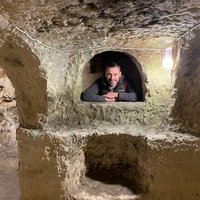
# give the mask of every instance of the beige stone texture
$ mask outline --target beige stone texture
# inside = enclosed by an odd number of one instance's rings
[[[19,188],[12,188],[15,193],[13,198],[23,200],[131,200],[135,199],[154,200],[196,200],[200,198],[199,149],[199,135],[200,131],[199,118],[199,78],[200,74],[199,65],[199,38],[200,2],[196,0],[174,0],[170,1],[158,0],[132,1],[106,0],[80,0],[66,1],[56,0],[52,1],[42,0],[5,0],[0,3],[0,68],[0,77],[6,75],[13,87],[16,95],[9,104],[3,99],[0,112],[1,136],[0,150],[9,151],[3,145],[8,132],[12,130],[12,136],[17,126],[18,166]],[[144,102],[92,103],[80,101],[80,94],[99,74],[90,74],[88,70],[88,64],[95,55],[110,51],[119,52],[133,56],[142,67],[141,71],[145,72],[148,81],[144,85],[147,89]],[[172,45],[177,48],[173,55],[178,54],[173,70],[167,70],[163,68],[162,63],[164,49]],[[15,160],[11,164],[16,163],[16,143],[12,149],[15,153]],[[0,198],[8,200],[12,196],[5,196],[6,191]],[[10,184],[3,184],[2,191]],[[1,169],[0,174],[6,179]],[[14,174],[15,164],[11,170]],[[17,185],[15,176],[13,182]],[[85,82],[88,76],[91,79]]]
[[[21,199],[66,199],[87,200],[98,199],[119,200],[142,199],[157,199],[168,200],[172,198],[176,200],[180,199],[185,200],[191,199],[196,200],[199,198],[199,175],[200,141],[198,137],[182,134],[175,133],[160,127],[160,129],[152,127],[147,129],[140,126],[103,126],[105,127],[87,128],[83,128],[39,131],[19,128],[17,134],[20,162],[18,173],[20,178]]]

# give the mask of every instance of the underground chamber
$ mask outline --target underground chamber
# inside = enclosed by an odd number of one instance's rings
[[[147,150],[147,146],[144,138],[136,137],[124,134],[117,135],[115,134],[108,135],[96,136],[91,136],[83,150],[85,158],[85,174],[81,178],[81,182],[86,191],[100,195],[106,194],[112,197],[127,195],[137,195],[149,192],[148,191],[148,174],[147,167],[148,163]]]

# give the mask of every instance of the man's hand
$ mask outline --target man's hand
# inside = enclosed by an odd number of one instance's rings
[[[108,92],[107,94],[103,95],[105,97],[105,101],[108,102],[113,102],[117,101],[118,97],[118,93],[116,92]]]

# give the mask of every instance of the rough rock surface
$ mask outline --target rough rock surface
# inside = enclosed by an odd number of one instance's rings
[[[1,87],[0,96],[0,200],[11,200],[19,198],[19,188],[17,174],[17,161],[18,163],[17,154],[16,133],[16,129],[18,126],[18,117],[17,113],[16,102],[13,98],[15,93],[14,94],[14,89],[11,84],[9,80],[2,69],[0,69],[0,89]]]
[[[200,105],[198,100],[200,92],[199,86],[200,64],[200,60],[198,54],[200,50],[199,40],[200,36],[199,30],[195,32],[196,37],[194,39],[187,42],[187,47],[184,47],[184,49],[181,49],[180,56],[179,62],[177,68],[177,77],[175,87],[177,89],[175,98],[176,100],[171,112],[172,120],[172,124],[177,128],[175,129],[184,132],[190,132],[199,135],[200,131],[199,116],[200,118],[200,108],[199,110]]]
[[[137,58],[140,63],[145,63],[144,71],[147,71],[147,75],[149,82],[147,86],[150,92],[151,97],[146,103],[149,115],[161,122],[168,112],[170,102],[168,97],[171,95],[173,83],[169,78],[166,88],[159,84],[163,79],[155,75],[153,59],[157,59],[157,63],[160,67],[162,57],[163,49],[175,42],[181,43],[184,36],[192,33],[192,30],[198,28],[199,16],[199,2],[195,0],[185,1],[131,1],[129,0],[124,2],[116,1],[70,1],[64,2],[57,0],[53,3],[48,1],[40,1],[42,2],[13,0],[2,2],[0,24],[2,30],[0,38],[1,54],[1,66],[4,67],[12,83],[16,90],[17,101],[20,123],[23,127],[36,128],[42,127],[46,121],[45,117],[48,115],[47,120],[51,126],[65,124],[75,124],[86,123],[82,119],[87,118],[87,113],[80,117],[81,113],[78,110],[86,110],[89,106],[80,104],[79,96],[83,88],[82,83],[84,65],[96,54],[105,51],[111,50],[125,52],[129,52]],[[156,124],[155,120],[146,119],[144,115],[137,119],[142,124],[144,120]],[[88,109],[89,115],[93,115],[94,109]],[[166,97],[162,102],[162,95],[164,91]],[[156,74],[159,70],[163,75],[163,71],[158,66]],[[107,113],[103,114],[99,117],[103,119]],[[19,80],[23,80],[23,84],[21,87]],[[116,110],[113,106],[109,112]],[[116,119],[114,118],[110,120],[111,124]],[[10,57],[6,57],[9,53]]]
[[[123,1],[113,0],[80,0],[66,1],[56,0],[52,1],[44,0],[40,1],[28,0],[6,0],[0,3],[0,67],[3,67],[15,90],[20,125],[17,136],[19,153],[19,176],[21,195],[21,200],[26,199],[85,199],[128,199],[126,200],[141,198],[152,199],[195,200],[199,198],[199,138],[166,131],[169,122],[175,130],[200,134],[200,128],[198,124],[199,116],[199,62],[198,54],[199,50],[200,2],[196,0],[138,0],[134,1],[130,0]],[[106,51],[117,51],[128,53],[136,58],[142,65],[148,80],[146,84],[148,90],[145,102],[129,103],[93,104],[80,102],[80,94],[83,89],[83,77],[91,75],[85,67],[95,55]],[[162,67],[162,63],[164,48],[169,47],[174,43],[179,51],[177,71],[176,76]],[[93,171],[107,175],[108,171],[114,172],[114,176],[122,176],[123,181],[109,186],[104,183],[100,176],[93,177]],[[18,124],[15,120],[11,120],[8,129],[16,128]],[[4,111],[1,122],[3,124],[7,116]],[[103,150],[96,144],[102,143]],[[113,163],[109,163],[109,156],[111,156]],[[114,190],[121,194],[116,197]],[[4,132],[6,139],[10,134]],[[86,177],[88,168],[90,177]],[[11,112],[6,107],[1,109]],[[124,151],[117,151],[117,146]],[[130,169],[124,174],[126,167]],[[151,126],[156,126],[152,131]],[[174,91],[174,80],[176,89]],[[105,125],[107,129],[102,130]],[[4,144],[4,139],[0,144]],[[16,199],[18,194],[16,189]]]
[[[163,199],[161,200],[179,199],[186,200],[191,199],[195,200],[199,199],[199,175],[200,142],[199,138],[186,134],[179,134],[169,131],[163,127],[151,127],[146,128],[139,126],[105,126],[103,127],[92,127],[41,131],[37,130],[31,130],[19,128],[17,131],[17,138],[20,155],[20,162],[19,171],[21,194],[21,199],[60,199],[91,200],[96,199],[101,200],[105,199],[110,200],[124,200],[143,199],[148,200]],[[190,182],[190,186],[186,183]]]
[[[87,0],[82,1],[76,0],[63,2],[59,0],[52,1],[36,1],[30,0],[26,1],[20,0],[7,0],[1,3],[1,26],[4,30],[6,29],[18,27],[34,36],[41,39],[41,42],[45,41],[54,46],[68,49],[69,50],[84,48],[99,38],[99,39],[111,36],[120,37],[123,35],[127,37],[144,38],[157,38],[161,36],[176,38],[187,31],[199,22],[199,10],[200,3],[196,0],[173,0],[169,1],[157,0],[150,0],[142,1],[138,0],[134,1],[128,0],[123,2],[116,0],[103,1],[97,0],[93,1]],[[79,48],[75,46],[79,44]]]

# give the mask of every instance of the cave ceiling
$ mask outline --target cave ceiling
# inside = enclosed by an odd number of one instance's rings
[[[171,41],[176,40],[181,36],[198,26],[200,22],[200,0],[123,0],[47,0],[0,0],[0,16],[1,40],[10,32],[18,32],[28,37],[33,40],[35,39],[48,45],[63,48],[67,47],[72,48],[84,48],[90,43],[100,45],[105,41],[118,41],[120,40],[124,42],[124,45],[128,45],[130,41],[135,41],[134,45],[139,46],[164,47],[168,45]]]

